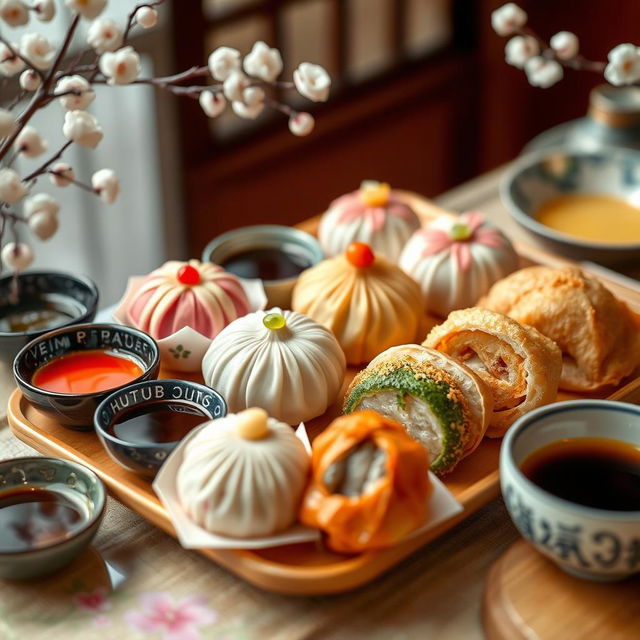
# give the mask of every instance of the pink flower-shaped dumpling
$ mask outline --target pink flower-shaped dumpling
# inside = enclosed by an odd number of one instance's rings
[[[128,322],[158,339],[165,338],[188,326],[206,337],[213,338],[226,326],[236,318],[246,315],[250,310],[250,304],[240,280],[217,265],[191,260],[187,262],[169,261],[148,275],[132,300],[126,312]]]
[[[351,242],[362,242],[370,246],[375,253],[383,256],[396,263],[402,250],[414,231],[420,227],[419,219],[410,206],[401,200],[388,184],[374,181],[364,181],[358,190],[344,195],[333,201],[323,216],[319,227],[318,238],[326,257],[332,257],[343,254]]]
[[[435,220],[428,226],[415,232],[407,244],[400,257],[399,264],[402,269],[419,283],[424,297],[427,311],[445,317],[453,310],[473,306],[490,288],[497,281],[518,268],[518,257],[508,238],[498,229],[487,222],[482,213],[469,211],[456,218],[444,216]]]

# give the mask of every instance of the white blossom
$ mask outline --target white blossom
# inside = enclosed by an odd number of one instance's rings
[[[72,167],[68,163],[62,162],[58,162],[51,167],[49,171],[51,183],[59,187],[65,187],[71,184],[72,181],[75,180],[75,173]]]
[[[579,41],[576,35],[567,31],[561,31],[552,36],[550,41],[550,45],[560,60],[568,60],[573,58],[578,54],[579,48]]]
[[[505,49],[505,59],[507,63],[517,68],[522,69],[527,61],[531,58],[538,55],[540,51],[538,42],[534,37],[528,36],[515,36],[507,42]]]
[[[0,0],[0,18],[10,26],[13,27],[22,26],[27,24],[29,20],[29,10],[26,4],[20,0]]]
[[[552,86],[562,79],[563,75],[563,71],[562,67],[557,61],[545,59],[540,56],[535,56],[527,61],[524,68],[527,75],[528,80],[531,85],[543,88],[548,88]]]
[[[37,157],[46,151],[48,147],[47,143],[42,139],[40,135],[34,127],[27,125],[20,132],[16,138],[14,145],[17,151],[18,151],[27,157],[33,158]]]
[[[311,63],[303,62],[298,67],[293,74],[294,85],[301,95],[315,102],[323,102],[328,99],[331,83],[331,78],[323,67]]]
[[[60,97],[60,103],[66,110],[84,110],[92,103],[95,98],[95,93],[88,81],[84,77],[77,75],[63,77],[59,80],[55,88],[56,95],[71,91],[75,92]]]
[[[42,35],[34,32],[25,34],[21,37],[19,50],[22,56],[28,60],[34,67],[41,70],[48,69],[52,64],[56,54],[56,51],[49,41]]]
[[[213,78],[219,81],[225,81],[232,72],[241,70],[241,55],[238,50],[228,47],[219,47],[212,52],[208,59],[208,67]]]
[[[258,117],[264,108],[264,102],[258,103],[252,105],[248,105],[241,101],[233,101],[231,104],[233,111],[240,117],[247,119],[254,119]]]
[[[19,271],[27,268],[32,263],[34,258],[33,253],[30,247],[23,243],[18,243],[10,242],[5,245],[0,253],[0,258],[5,265],[10,269],[14,271]]]
[[[114,21],[108,18],[99,18],[92,22],[87,31],[87,44],[94,49],[96,53],[104,53],[107,51],[117,51],[122,45],[122,39],[123,35],[122,30]]]
[[[22,72],[20,76],[19,81],[21,88],[27,91],[34,91],[41,85],[42,81],[40,75],[32,69],[27,69]]]
[[[252,107],[265,102],[265,93],[263,89],[259,87],[252,87],[250,86],[243,91],[242,96],[242,100],[246,105]]]
[[[46,240],[53,236],[57,230],[58,226],[58,221],[57,217],[60,207],[56,200],[48,194],[40,193],[26,199],[24,205],[23,211],[27,219],[28,225],[32,232],[41,240]]]
[[[120,188],[119,182],[113,170],[109,169],[101,169],[93,174],[91,181],[91,183],[94,189],[104,203],[109,204],[113,203],[119,194]]]
[[[244,70],[248,75],[259,78],[267,82],[272,82],[281,74],[283,67],[283,62],[280,52],[275,48],[270,48],[264,41],[259,41],[254,44],[250,53],[244,58],[243,65]]]
[[[249,87],[250,81],[248,77],[239,71],[232,71],[223,82],[223,91],[226,98],[230,101],[242,102],[244,98],[244,91]]]
[[[0,137],[5,137],[10,135],[15,131],[16,125],[15,119],[13,115],[10,111],[6,109],[0,108]]]
[[[20,49],[16,43],[11,43],[11,50],[5,43],[0,43],[0,72],[7,76],[11,76],[23,70],[25,66],[23,60],[15,53]]]
[[[208,117],[213,118],[223,112],[226,106],[226,98],[221,94],[207,90],[200,92],[199,102],[204,112]]]
[[[56,12],[56,8],[54,0],[38,0],[33,4],[33,8],[37,19],[42,22],[47,22],[51,21],[54,17]]]
[[[103,132],[96,118],[85,111],[80,110],[66,111],[63,127],[63,133],[66,138],[84,147],[95,149],[103,137]]]
[[[30,216],[27,221],[29,227],[33,234],[41,240],[47,240],[55,234],[58,228],[58,219],[56,215],[53,215],[45,211],[38,211]]]
[[[508,36],[520,29],[527,23],[527,16],[526,12],[513,2],[509,2],[491,13],[491,24],[496,33],[501,36]]]
[[[4,201],[8,204],[14,204],[20,201],[28,192],[27,186],[20,178],[20,177],[15,170],[8,168],[0,168],[0,201]]]
[[[140,57],[133,47],[126,46],[113,53],[106,52],[100,56],[99,65],[100,70],[108,79],[108,84],[129,84],[138,78],[141,71]]]
[[[604,76],[607,81],[613,85],[624,85],[631,84],[640,80],[640,49],[634,45],[629,43],[624,43],[615,47],[609,52],[608,57],[609,62],[606,67],[604,72]]]
[[[289,118],[288,125],[289,129],[294,135],[302,137],[308,135],[313,131],[315,124],[315,120],[311,114],[304,112],[299,112],[294,114]]]
[[[157,23],[158,18],[158,14],[156,10],[152,7],[144,6],[137,10],[135,17],[136,22],[143,28],[147,29],[154,27]]]
[[[107,0],[65,0],[65,3],[68,8],[75,13],[79,13],[84,19],[92,20],[98,17],[102,12],[107,4]]]
[[[101,17],[92,22],[87,31],[87,42],[97,53],[114,52],[122,46],[123,38],[123,33],[119,26],[111,19]]]
[[[56,215],[58,214],[60,207],[56,200],[51,195],[44,193],[38,193],[26,199],[24,203],[24,212],[27,218],[38,211],[44,211]]]

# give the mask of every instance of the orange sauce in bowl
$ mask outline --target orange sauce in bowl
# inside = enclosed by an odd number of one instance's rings
[[[594,242],[609,244],[640,244],[640,208],[634,206],[624,199],[609,195],[581,193],[579,194],[569,194],[553,197],[543,202],[536,212],[535,218],[541,223],[555,230],[574,237]]]
[[[131,382],[143,374],[143,369],[138,363],[131,359],[112,351],[102,350],[87,350],[63,355],[40,367],[33,376],[31,383],[38,388],[52,392],[70,394],[83,394],[100,392],[115,388]]]

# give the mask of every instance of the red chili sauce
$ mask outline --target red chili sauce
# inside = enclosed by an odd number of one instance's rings
[[[35,373],[32,379],[32,384],[38,388],[57,393],[76,394],[83,394],[99,392],[118,387],[131,382],[143,374],[143,369],[136,361],[112,351],[106,350],[87,350],[63,355],[40,367]]]

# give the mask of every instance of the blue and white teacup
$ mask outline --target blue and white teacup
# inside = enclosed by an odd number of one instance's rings
[[[593,580],[617,580],[640,571],[640,511],[618,511],[589,507],[560,498],[536,485],[524,475],[521,466],[529,455],[548,444],[569,438],[606,438],[627,442],[640,447],[640,407],[626,403],[603,400],[574,400],[544,406],[521,417],[508,432],[501,447],[500,460],[501,488],[508,511],[518,530],[539,551],[568,573]]]

